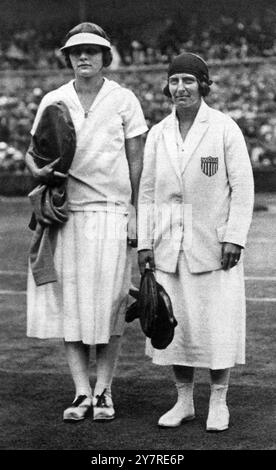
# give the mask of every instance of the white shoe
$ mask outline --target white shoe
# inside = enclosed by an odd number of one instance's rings
[[[84,419],[87,415],[92,406],[92,397],[88,397],[87,395],[79,395],[73,402],[71,406],[66,409],[65,410],[63,414],[63,420],[66,421],[79,421]]]
[[[96,397],[93,397],[93,420],[96,421],[100,421],[111,420],[115,418],[115,412],[111,394],[106,391],[106,389],[105,388],[101,395],[97,395]]]
[[[161,417],[158,422],[158,425],[162,427],[176,427],[180,426],[184,422],[193,420],[195,417],[195,412],[193,403],[186,405],[181,402],[177,402],[174,407],[167,412],[163,415]]]
[[[230,417],[228,408],[225,402],[215,401],[211,401],[209,406],[208,419],[207,417],[206,430],[209,431],[213,431],[215,432],[227,430],[229,426],[229,417]]]

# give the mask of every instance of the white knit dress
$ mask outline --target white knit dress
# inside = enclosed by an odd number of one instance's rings
[[[81,341],[86,344],[109,343],[110,336],[123,334],[125,313],[131,276],[131,264],[130,249],[127,245],[127,227],[131,190],[128,165],[125,152],[125,140],[143,134],[147,128],[139,102],[132,92],[106,79],[86,117],[74,88],[73,81],[46,95],[42,101],[32,130],[33,134],[44,107],[56,100],[62,100],[67,104],[75,127],[77,139],[77,149],[69,172],[68,185],[68,193],[70,212],[68,221],[58,232],[54,258],[58,281],[36,287],[30,268],[28,275],[27,304],[27,335],[31,337],[44,338],[63,338],[67,341]]]
[[[58,281],[40,286],[36,286],[30,269],[28,275],[28,285],[27,308],[28,315],[27,332],[28,336],[43,338],[63,338],[67,341],[81,341],[87,344],[107,343],[111,335],[119,335],[123,334],[125,312],[130,284],[131,267],[130,250],[127,245],[125,236],[120,239],[113,238],[110,227],[114,221],[114,214],[107,212],[71,212],[69,220],[58,233],[57,243],[55,251],[54,261],[58,276]],[[116,221],[126,224],[126,215],[116,215]]]

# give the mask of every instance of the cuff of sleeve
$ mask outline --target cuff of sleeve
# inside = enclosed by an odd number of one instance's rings
[[[148,131],[148,127],[147,126],[143,126],[141,127],[136,129],[126,135],[125,134],[125,139],[130,139],[141,135],[147,132]]]
[[[152,242],[147,242],[141,241],[143,242],[138,242],[138,244],[137,251],[146,250],[151,250],[153,249]]]
[[[241,237],[235,236],[234,234],[230,234],[226,233],[223,239],[223,242],[226,243],[230,243],[241,246],[243,248],[245,247],[246,243],[246,239]]]

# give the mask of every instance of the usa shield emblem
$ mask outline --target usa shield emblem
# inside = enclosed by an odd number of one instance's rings
[[[218,158],[209,156],[210,157],[202,158],[201,159],[201,169],[203,173],[209,177],[213,176],[217,171],[218,169]]]

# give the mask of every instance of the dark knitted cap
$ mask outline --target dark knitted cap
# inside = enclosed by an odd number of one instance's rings
[[[174,58],[171,63],[168,70],[168,78],[173,75],[179,73],[187,73],[193,75],[200,81],[205,81],[209,85],[213,84],[209,77],[209,73],[207,65],[205,61],[199,56],[193,53],[188,53],[184,52]]]

